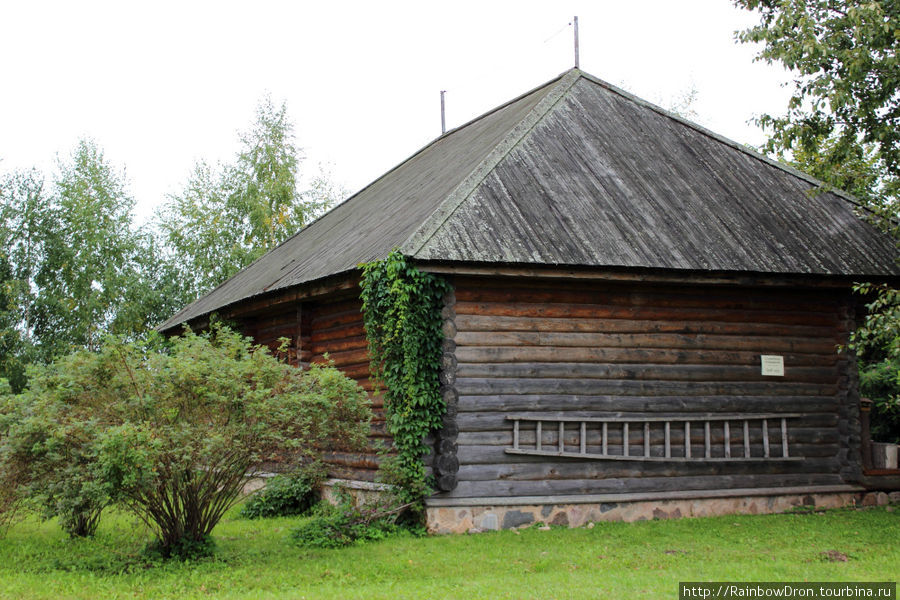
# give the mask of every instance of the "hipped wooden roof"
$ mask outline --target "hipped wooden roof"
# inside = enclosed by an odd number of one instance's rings
[[[894,242],[854,215],[854,199],[839,192],[822,191],[820,183],[574,68],[552,81],[444,135],[161,325],[161,331],[249,298],[356,269],[358,264],[382,258],[394,247],[420,261],[707,271],[769,274],[874,277],[900,275]]]

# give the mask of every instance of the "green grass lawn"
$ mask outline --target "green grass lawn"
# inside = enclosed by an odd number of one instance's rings
[[[215,531],[216,557],[192,562],[149,563],[142,551],[150,539],[148,532],[129,516],[108,512],[94,540],[68,540],[54,523],[28,519],[12,526],[0,543],[0,598],[419,598],[677,598],[677,581],[753,581],[896,580],[900,574],[900,510],[840,510],[824,513],[726,517],[630,523],[598,523],[594,528],[508,531],[471,535],[395,539],[337,550],[305,551],[291,546],[287,536],[297,519],[242,520],[232,511]],[[833,549],[847,557],[846,562],[829,560],[823,553]]]

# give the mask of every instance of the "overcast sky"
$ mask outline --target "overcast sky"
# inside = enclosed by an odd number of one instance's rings
[[[93,137],[117,166],[124,166],[141,218],[146,218],[171,193],[180,190],[196,160],[230,160],[237,148],[237,132],[248,128],[260,98],[268,91],[276,102],[285,101],[306,158],[303,169],[315,172],[319,163],[330,165],[333,178],[353,193],[440,134],[439,90],[446,90],[448,128],[455,127],[573,67],[572,15],[580,16],[581,69],[666,107],[694,88],[696,121],[741,143],[760,144],[765,136],[747,121],[760,112],[780,113],[786,107],[788,74],[778,67],[753,62],[754,48],[734,43],[734,31],[754,24],[755,15],[734,8],[729,0],[631,0],[479,2],[344,2],[338,1],[174,2],[0,1],[0,57],[3,83],[0,101],[0,171],[31,166],[51,170],[57,154],[67,155],[81,136]]]

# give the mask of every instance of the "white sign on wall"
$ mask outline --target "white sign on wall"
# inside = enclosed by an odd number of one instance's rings
[[[761,355],[761,374],[764,376],[784,376],[784,365],[783,356],[779,355]]]

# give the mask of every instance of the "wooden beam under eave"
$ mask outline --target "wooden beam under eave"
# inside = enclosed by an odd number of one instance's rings
[[[587,281],[632,282],[668,284],[705,284],[749,286],[824,288],[849,289],[854,282],[865,281],[878,281],[896,285],[900,282],[898,278],[880,278],[873,276],[817,275],[733,274],[717,272],[702,273],[693,271],[682,273],[648,272],[631,270],[627,271],[560,268],[522,267],[491,265],[459,265],[422,262],[416,266],[423,271],[441,274],[471,276],[564,279]]]

